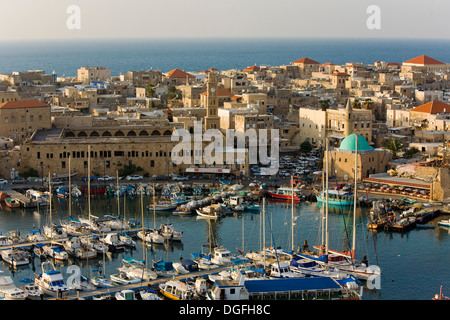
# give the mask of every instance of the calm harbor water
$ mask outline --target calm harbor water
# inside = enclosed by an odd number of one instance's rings
[[[415,229],[405,234],[388,233],[383,231],[376,233],[368,232],[366,228],[367,216],[367,209],[357,209],[357,234],[356,257],[361,260],[363,254],[367,254],[370,264],[377,264],[382,268],[381,286],[379,290],[364,289],[364,300],[430,300],[443,284],[444,290],[450,287],[450,257],[448,253],[450,242],[450,229],[438,226],[436,220],[430,223],[435,224],[436,229]],[[237,254],[236,248],[247,251],[261,249],[262,229],[261,214],[246,212],[239,216],[228,216],[216,222],[211,222],[211,229],[207,220],[199,219],[195,216],[176,216],[169,212],[155,212],[144,209],[144,225],[148,227],[159,226],[163,223],[171,222],[176,229],[184,232],[182,242],[171,245],[155,245],[153,251],[147,248],[148,262],[152,259],[171,261],[178,261],[180,257],[191,258],[191,253],[209,250],[208,244],[209,234],[219,244]],[[279,247],[289,250],[292,244],[291,229],[291,217],[292,213],[290,203],[274,202],[268,201],[266,206],[265,239],[267,245]],[[317,204],[294,204],[294,238],[295,248],[305,240],[312,246],[321,242],[321,211]],[[36,209],[12,209],[2,208],[0,212],[0,231],[4,234],[12,230],[19,230],[23,237],[34,227],[38,228],[49,221],[48,210],[38,212]],[[140,197],[121,199],[118,206],[117,199],[104,196],[94,196],[91,201],[91,214],[100,217],[106,214],[117,215],[120,207],[120,215],[128,219],[141,219]],[[110,253],[88,261],[71,260],[57,265],[64,273],[68,265],[73,264],[80,265],[83,275],[89,275],[90,270],[102,266],[103,260],[107,275],[115,273],[123,258],[131,256],[138,259],[143,259],[142,243],[138,239],[136,249],[115,253]],[[348,249],[352,241],[352,218],[351,211],[330,210],[329,217],[330,248],[340,251]],[[23,278],[33,278],[40,270],[40,260],[36,259],[31,265],[14,271],[10,270],[5,262],[1,261],[0,268],[6,274],[11,274],[18,285]],[[69,215],[67,202],[55,197],[52,219],[55,223],[69,219]],[[73,200],[71,213],[74,218],[88,216],[87,200]],[[150,203],[152,197],[144,196],[144,206]],[[66,279],[72,274],[65,273]]]

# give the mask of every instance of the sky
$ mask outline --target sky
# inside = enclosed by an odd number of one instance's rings
[[[0,0],[0,10],[2,14],[1,40],[79,39],[118,38],[211,38],[288,37],[311,38],[419,38],[450,39],[450,20],[448,14],[450,7],[450,0],[431,0],[432,6],[421,0],[285,0],[107,0]],[[370,6],[377,6],[377,11],[367,11]],[[74,7],[79,11],[72,11]]]

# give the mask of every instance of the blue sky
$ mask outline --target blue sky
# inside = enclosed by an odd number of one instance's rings
[[[178,0],[163,1],[147,0],[129,0],[125,1],[105,0],[1,0],[0,5],[2,16],[2,28],[0,28],[0,38],[4,40],[17,39],[126,38],[223,37],[303,37],[340,38],[344,37],[383,38],[450,38],[448,13],[450,8],[450,0],[433,0],[429,2],[414,0],[378,0],[374,1],[362,0],[323,0],[317,1],[307,0]],[[367,29],[366,22],[370,15],[366,11],[370,5],[377,5],[380,9],[380,30]],[[66,23],[70,16],[66,11],[71,4],[80,7],[80,29],[68,29]]]

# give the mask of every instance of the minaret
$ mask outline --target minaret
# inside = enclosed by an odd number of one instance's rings
[[[344,120],[344,136],[346,137],[353,133],[354,131],[354,121],[353,112],[351,104],[350,99],[348,99],[344,115],[345,119]]]
[[[213,128],[220,129],[220,118],[218,115],[218,106],[217,87],[218,83],[217,82],[217,75],[214,71],[210,71],[208,76],[207,83],[206,88],[207,86],[206,99],[206,105],[207,111],[204,124],[204,131]]]

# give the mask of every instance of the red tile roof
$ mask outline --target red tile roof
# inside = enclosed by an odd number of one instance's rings
[[[443,102],[437,101],[434,101],[427,103],[417,107],[411,110],[411,111],[418,112],[422,112],[432,114],[436,114],[444,112],[449,113],[450,113],[450,105],[447,104]]]
[[[251,66],[244,69],[243,68],[243,72],[259,71],[260,71],[260,68],[255,65],[256,66]]]
[[[50,105],[41,102],[37,100],[21,100],[17,101],[10,101],[0,104],[0,109],[7,109],[22,108],[26,108],[45,107],[50,107]]]
[[[313,60],[306,57],[295,61],[294,62],[294,63],[311,64],[319,64],[318,62]]]
[[[168,72],[167,73],[167,77],[170,78],[184,78],[188,77],[191,78],[195,78],[194,76],[180,69],[177,68],[172,70]]]
[[[427,65],[440,64],[444,64],[444,63],[434,59],[425,55],[423,55],[403,62],[403,64],[408,64]]]

